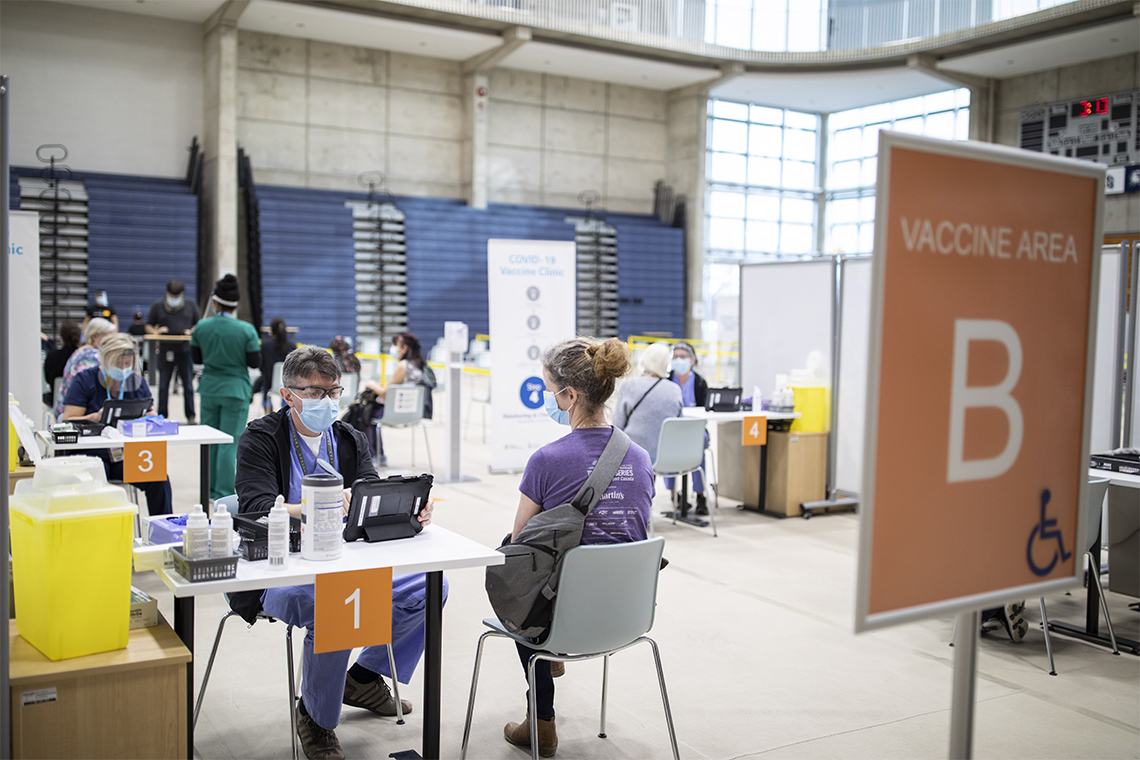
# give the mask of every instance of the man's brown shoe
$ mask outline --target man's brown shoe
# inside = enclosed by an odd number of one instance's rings
[[[555,725],[555,718],[548,720],[537,719],[538,748],[540,757],[549,758],[554,756],[557,750],[558,742]],[[530,747],[530,736],[529,713],[522,723],[508,722],[504,729],[504,737],[511,744],[522,747]]]
[[[344,760],[344,755],[334,730],[325,729],[320,726],[309,716],[301,713],[298,706],[297,711],[297,732],[305,756],[310,760]]]
[[[372,683],[361,683],[355,680],[350,674],[346,674],[346,679],[343,704],[363,708],[382,716],[397,716],[396,702],[382,676]],[[412,712],[412,704],[406,700],[401,700],[404,716]]]

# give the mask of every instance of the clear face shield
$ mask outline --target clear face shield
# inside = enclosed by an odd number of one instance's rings
[[[101,362],[101,371],[104,387],[108,389],[113,398],[116,394],[121,398],[139,390],[143,381],[141,363],[137,350],[122,351],[115,356]]]

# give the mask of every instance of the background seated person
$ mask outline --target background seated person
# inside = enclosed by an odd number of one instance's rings
[[[240,513],[267,511],[281,494],[292,517],[300,517],[301,481],[304,475],[321,471],[318,458],[334,466],[348,485],[359,479],[378,480],[363,434],[337,419],[341,372],[334,358],[321,348],[306,346],[291,352],[284,362],[282,395],[287,407],[250,422],[238,441],[236,483]],[[343,704],[364,708],[383,716],[396,715],[395,701],[381,675],[391,676],[386,647],[366,647],[349,669],[350,650],[318,654],[314,652],[314,585],[306,585],[230,594],[231,607],[251,623],[259,609],[292,625],[308,629],[304,640],[302,697],[298,705],[298,734],[308,759],[344,757],[335,733]],[[424,651],[426,580],[423,573],[393,577],[392,644],[399,679],[407,684]],[[433,506],[430,499],[419,520],[429,525]],[[411,712],[411,702],[403,701],[403,712]],[[345,510],[349,502],[351,489],[345,489]]]
[[[689,343],[680,342],[673,345],[672,371],[669,378],[681,388],[684,407],[704,407],[707,399],[708,389],[707,381],[694,370],[699,362],[695,351]],[[692,472],[693,491],[696,495],[696,515],[708,515],[707,501],[705,495],[705,485],[701,472],[705,471],[705,460],[702,455],[701,470]],[[670,490],[675,509],[680,509],[682,516],[689,511],[689,504],[679,504],[675,488],[675,478],[665,477],[665,485]],[[705,448],[709,446],[709,436],[706,430],[705,437]]]
[[[110,399],[151,398],[150,390],[140,372],[135,342],[125,333],[112,333],[100,341],[100,364],[85,370],[76,375],[69,387],[64,402],[62,421],[77,420],[100,421],[104,403]],[[145,493],[150,516],[172,513],[172,494],[169,478],[159,482],[137,483],[133,485]],[[107,449],[85,450],[75,453],[103,458],[108,480],[123,480],[122,449]]]
[[[81,344],[77,350],[72,353],[65,363],[58,396],[54,410],[54,415],[57,420],[62,417],[65,398],[71,383],[79,373],[89,368],[98,366],[100,362],[99,345],[103,338],[116,332],[114,325],[110,321],[99,318],[94,318],[89,321],[81,334]]]
[[[387,353],[398,360],[387,386],[403,384],[425,384],[424,405],[424,419],[431,419],[433,411],[431,391],[435,387],[434,378],[430,383],[424,380],[429,373],[427,362],[422,353],[421,345],[416,336],[410,333],[402,333],[395,336],[393,343]],[[383,416],[387,387],[373,380],[366,380],[363,388],[375,394],[375,401],[372,414],[375,421]],[[384,467],[387,461],[384,451],[379,427],[375,427],[375,437],[368,442],[374,447],[373,456]]]
[[[295,342],[290,341],[286,321],[281,317],[274,317],[270,324],[270,336],[261,339],[261,376],[256,388],[263,396],[262,406],[265,413],[272,412],[272,403],[269,397],[269,393],[274,390],[272,386],[274,365],[279,362],[283,362],[289,353],[297,347]]]
[[[547,412],[557,423],[571,427],[569,434],[535,451],[528,460],[519,489],[520,498],[511,536],[513,541],[531,518],[544,511],[571,501],[586,480],[613,433],[605,418],[604,404],[614,392],[616,380],[631,370],[627,346],[614,337],[599,343],[584,337],[576,337],[549,348],[543,357],[544,397]],[[633,442],[608,490],[586,518],[581,541],[582,545],[620,543],[646,540],[655,480],[647,452]],[[553,757],[558,743],[554,720],[554,685],[551,661],[539,660],[535,668],[539,753],[543,757]],[[508,722],[503,730],[507,743],[530,747],[529,723],[525,718],[521,723]],[[525,674],[533,649],[516,643]],[[545,638],[545,632],[535,639],[536,643]]]
[[[61,347],[52,349],[45,358],[43,368],[43,375],[49,389],[53,389],[54,381],[58,378],[62,378],[68,360],[79,347],[81,336],[80,326],[75,322],[70,320],[66,320],[61,323],[59,331],[60,335]],[[42,396],[44,403],[49,406],[54,405],[53,391],[50,390]]]
[[[627,379],[618,390],[613,415],[614,426],[626,432],[632,440],[646,450],[652,462],[656,460],[661,428],[665,420],[681,416],[683,403],[681,390],[677,383],[667,382],[670,372],[670,349],[665,343],[653,343],[643,352],[639,362],[642,372],[641,377]]]

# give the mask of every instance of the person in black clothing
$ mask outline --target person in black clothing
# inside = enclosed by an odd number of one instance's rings
[[[135,311],[133,317],[133,324],[129,326],[127,332],[132,336],[141,338],[147,334],[146,331],[145,314],[141,311]]]
[[[43,370],[45,380],[49,388],[53,387],[55,379],[62,378],[67,361],[79,346],[81,333],[79,325],[72,320],[66,320],[60,324],[60,336],[62,347],[50,350],[45,359]],[[43,400],[50,408],[54,403],[53,392],[49,391],[43,394]]]
[[[184,410],[188,424],[193,424],[195,420],[195,410],[192,363],[188,343],[173,341],[154,341],[156,351],[160,352],[160,368],[158,414],[164,417],[168,415],[168,402],[170,383],[176,371],[182,383],[184,401]],[[181,281],[171,280],[167,285],[165,297],[151,306],[146,322],[146,333],[152,335],[190,335],[200,316],[197,304],[184,298],[185,287]]]
[[[103,290],[96,291],[93,304],[88,306],[82,328],[84,333],[90,320],[97,317],[105,319],[111,322],[117,331],[119,328],[119,322],[115,308],[110,303],[107,291]]]
[[[321,471],[318,459],[336,468],[345,483],[379,480],[364,435],[334,417],[341,388],[341,371],[331,355],[311,345],[291,352],[284,362],[281,393],[288,407],[250,422],[238,440],[236,479],[239,513],[266,512],[280,495],[292,517],[300,517],[301,481],[304,475]],[[382,716],[396,715],[396,703],[382,675],[392,676],[385,646],[365,647],[350,668],[351,650],[318,653],[314,651],[314,588],[313,584],[230,594],[231,608],[252,624],[258,611],[307,630],[304,642],[302,693],[297,708],[297,731],[307,758],[333,760],[344,757],[335,733],[343,705],[363,708]],[[392,650],[399,679],[407,684],[424,651],[426,579],[423,573],[394,576],[392,583]],[[433,504],[430,499],[418,518],[425,526],[430,524]],[[411,702],[403,701],[403,713],[412,712]],[[349,503],[351,489],[345,489],[345,506]]]
[[[261,342],[261,377],[258,389],[263,395],[263,408],[267,413],[272,411],[268,393],[277,389],[272,388],[273,370],[276,363],[283,362],[290,352],[296,349],[296,343],[289,340],[286,322],[282,317],[276,317],[271,320],[270,327],[270,337],[263,338]]]

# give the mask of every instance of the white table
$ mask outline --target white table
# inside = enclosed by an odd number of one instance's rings
[[[72,444],[58,444],[53,441],[49,432],[37,430],[36,434],[43,444],[48,455],[61,451],[81,451],[123,447],[124,443],[130,441],[142,441],[151,442],[162,441],[172,445],[198,445],[200,449],[200,503],[205,506],[209,505],[210,479],[210,468],[209,445],[233,443],[233,437],[227,433],[205,425],[180,425],[178,433],[174,435],[160,435],[135,438],[124,436],[114,428],[106,428],[101,436],[81,436],[77,442]]]
[[[187,648],[194,653],[194,597],[198,595],[235,592],[314,583],[317,575],[367,569],[392,567],[394,574],[427,573],[427,587],[424,666],[424,718],[422,742],[422,758],[440,758],[439,741],[443,595],[443,571],[503,564],[505,555],[434,524],[428,526],[415,537],[369,544],[361,541],[344,544],[342,556],[338,560],[322,562],[301,559],[299,555],[290,554],[285,570],[270,570],[267,562],[249,562],[239,559],[235,579],[190,583],[171,570],[157,570],[162,582],[174,593],[174,628]],[[189,736],[188,757],[193,757],[193,718],[194,696],[193,661],[188,666],[187,697]]]

